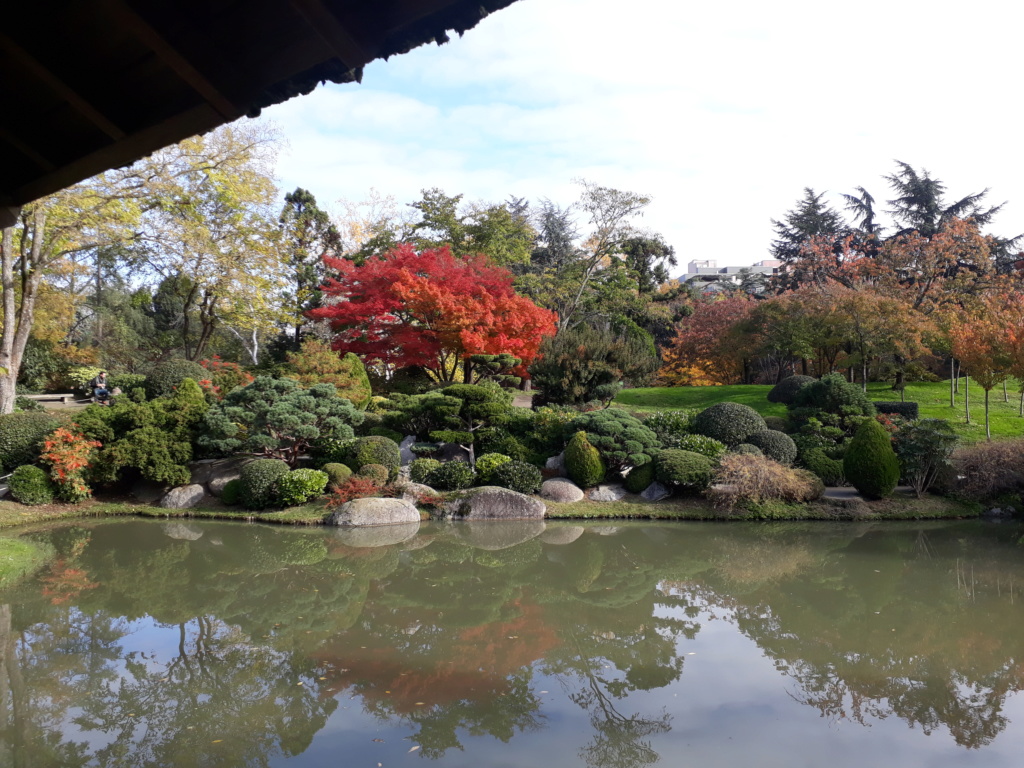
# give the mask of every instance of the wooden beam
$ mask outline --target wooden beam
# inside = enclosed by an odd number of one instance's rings
[[[54,170],[55,165],[42,155],[18,137],[5,128],[0,127],[0,140],[5,140],[17,150],[24,155],[38,167],[47,172]]]
[[[321,0],[290,0],[290,3],[307,22],[312,30],[329,46],[343,63],[351,69],[356,69],[372,60],[374,56],[367,52],[363,45],[356,41],[334,14]]]
[[[125,133],[97,109],[51,72],[12,39],[0,32],[0,46],[14,59],[27,69],[39,80],[110,138],[116,141],[124,137]]]
[[[104,0],[103,4],[110,15],[127,29],[143,44],[148,48],[222,116],[229,122],[237,118],[243,113],[181,54],[169,43],[147,22],[121,0]]]

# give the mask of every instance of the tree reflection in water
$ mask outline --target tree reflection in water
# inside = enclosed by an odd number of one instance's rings
[[[961,747],[984,747],[1008,726],[1004,702],[1024,684],[1024,631],[1015,608],[1021,568],[1013,531],[964,526],[622,526],[614,536],[544,537],[507,530],[490,542],[486,530],[432,525],[402,544],[366,547],[333,533],[205,524],[190,532],[137,522],[56,529],[45,534],[59,554],[52,567],[6,594],[0,607],[0,763],[16,766],[185,765],[265,766],[277,756],[301,756],[346,696],[382,726],[407,734],[424,758],[438,759],[482,736],[505,743],[551,727],[540,682],[556,681],[589,723],[590,734],[578,757],[593,768],[638,768],[658,762],[657,739],[673,728],[671,712],[645,710],[645,693],[681,685],[686,644],[698,638],[701,617],[725,619],[755,643],[791,683],[789,696],[831,720],[867,724],[894,716],[929,733],[946,728]]]

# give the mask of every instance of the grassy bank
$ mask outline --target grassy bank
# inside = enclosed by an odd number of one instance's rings
[[[786,416],[785,406],[766,402],[766,396],[772,387],[765,385],[730,385],[714,387],[692,387],[648,388],[624,390],[615,399],[616,406],[639,412],[666,409],[702,409],[719,402],[728,401],[749,405],[763,415]],[[905,400],[918,402],[921,418],[940,418],[950,421],[965,443],[973,443],[985,439],[984,422],[984,391],[972,382],[970,387],[971,423],[967,423],[964,402],[965,382],[961,379],[955,407],[950,407],[949,381],[908,383],[905,395]],[[990,393],[990,420],[993,439],[1001,439],[1024,436],[1024,418],[1019,417],[1019,398],[1015,381],[1008,384],[1008,401],[1004,402],[1001,388]],[[884,382],[869,384],[868,395],[874,401],[888,401],[899,400],[899,396]]]

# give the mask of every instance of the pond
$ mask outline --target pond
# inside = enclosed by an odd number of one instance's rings
[[[979,523],[629,524],[457,523],[352,531],[195,522],[92,521],[25,534],[56,548],[53,564],[0,596],[0,766],[412,766],[579,766],[635,768],[652,764],[710,766],[1016,766],[1024,745],[1024,561],[1020,525]]]

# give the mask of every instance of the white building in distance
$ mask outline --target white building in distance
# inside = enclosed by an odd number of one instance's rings
[[[751,266],[741,267],[726,267],[718,268],[716,260],[691,260],[688,265],[687,273],[678,278],[679,284],[687,284],[702,291],[715,291],[740,284],[745,274],[761,276],[762,280],[778,273],[782,265],[781,260],[763,260]]]

